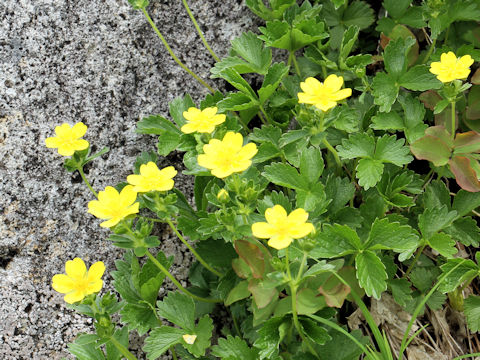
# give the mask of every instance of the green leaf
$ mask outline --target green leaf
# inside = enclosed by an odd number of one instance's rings
[[[344,178],[336,177],[333,175],[329,175],[326,181],[325,188],[326,198],[332,200],[329,205],[329,212],[334,213],[343,208],[348,201],[354,196],[355,192],[355,187],[352,183],[348,178]]]
[[[354,45],[357,40],[359,32],[359,28],[356,26],[351,26],[344,32],[343,36],[339,54],[339,61],[340,61],[344,62],[352,50]]]
[[[479,268],[473,261],[459,258],[453,258],[455,259],[450,259],[444,264],[440,266],[443,274],[448,274],[441,283],[438,288],[439,291],[443,293],[448,293],[454,291],[458,287],[465,281],[474,277],[479,274]]]
[[[356,176],[358,180],[358,184],[366,190],[376,185],[381,179],[384,167],[383,163],[381,161],[372,159],[365,158],[360,160],[356,168],[357,172]]]
[[[464,301],[464,313],[466,317],[469,329],[473,332],[478,332],[480,328],[480,296],[471,295],[466,299]]]
[[[329,333],[333,340],[328,341],[325,345],[318,346],[319,352],[321,354],[323,359],[334,360],[358,360],[363,352],[361,348],[347,336],[335,330],[331,329]],[[364,345],[368,343],[368,338],[363,336],[360,330],[355,330],[349,333],[358,341]],[[347,332],[348,329],[344,328]]]
[[[456,242],[448,234],[442,233],[436,233],[428,239],[428,244],[442,255],[447,258],[453,258],[451,257],[459,251],[455,246]]]
[[[171,101],[169,105],[169,109],[170,115],[178,126],[181,127],[187,123],[186,119],[183,116],[183,112],[188,110],[188,108],[196,106],[188,93],[184,98],[178,97]]]
[[[166,133],[171,133],[181,135],[182,133],[172,122],[159,115],[153,115],[142,119],[142,120],[137,123],[137,127],[136,132],[143,134],[149,134],[162,135]]]
[[[141,302],[137,303],[127,303],[120,312],[122,322],[128,324],[128,328],[132,330],[134,329],[138,332],[139,336],[142,336],[149,331],[149,330],[158,326],[158,322],[155,316],[151,307],[145,302]]]
[[[295,0],[271,0],[269,1],[271,8],[266,7],[263,0],[246,0],[246,4],[250,9],[253,13],[267,21],[282,18],[285,10],[295,4]]]
[[[385,135],[377,139],[377,141],[374,158],[383,162],[392,163],[398,166],[402,166],[409,163],[413,160],[408,147],[404,146],[405,139],[399,139],[397,140],[395,135],[390,136]]]
[[[176,133],[168,132],[167,132],[160,136],[159,135],[159,140],[157,144],[158,154],[162,156],[166,156],[176,149],[180,143],[181,141],[181,136]]]
[[[374,96],[374,103],[379,106],[379,112],[389,112],[398,95],[399,90],[399,86],[396,82],[394,78],[388,74],[383,72],[378,72],[375,76],[373,80],[372,87],[372,92]]]
[[[388,280],[388,284],[392,292],[394,299],[397,303],[403,307],[405,307],[408,302],[412,300],[412,296],[411,295],[412,291],[410,282],[404,278],[399,279],[394,279]]]
[[[342,145],[337,146],[337,150],[340,157],[344,159],[353,159],[359,157],[373,157],[375,153],[375,139],[365,133],[357,133],[352,135],[347,139],[342,139]]]
[[[261,104],[264,104],[269,97],[273,94],[280,84],[283,78],[287,75],[289,71],[289,67],[282,63],[275,63],[269,68],[261,88],[258,91],[259,98]]]
[[[218,338],[218,345],[212,346],[212,354],[217,357],[219,357],[224,360],[236,360],[240,359],[245,360],[256,360],[258,357],[258,349],[250,348],[246,342],[241,338],[228,335],[226,339],[224,338]]]
[[[167,326],[162,326],[155,329],[150,332],[150,336],[145,340],[145,344],[143,349],[147,354],[147,358],[150,360],[156,359],[166,352],[170,347],[180,343],[182,343],[182,336],[185,335],[184,330]]]
[[[400,86],[410,90],[417,91],[424,91],[432,89],[438,89],[442,87],[442,83],[430,72],[428,67],[424,65],[417,65],[408,70],[408,72],[400,76],[399,82]]]
[[[219,78],[219,77],[224,79],[228,82],[234,87],[242,92],[249,97],[254,102],[257,98],[257,97],[254,91],[251,87],[249,83],[233,68],[227,68],[222,70],[217,73],[213,72],[214,68],[212,70],[212,78]]]
[[[456,195],[453,202],[452,209],[457,211],[457,217],[461,217],[467,215],[473,210],[480,206],[480,193],[476,193],[470,192],[463,190],[459,190]]]
[[[436,166],[442,166],[447,164],[450,158],[451,154],[451,149],[445,141],[440,137],[436,136],[436,134],[429,135],[428,132],[430,128],[426,130],[426,135],[416,141],[410,145],[411,152],[414,154],[417,159],[430,161]]]
[[[110,360],[121,360],[123,359],[123,355],[111,341],[110,341],[106,343],[106,347],[107,359]],[[120,329],[116,330],[113,336],[114,338],[126,348],[128,349],[129,348],[128,343],[128,328],[129,327],[125,326]]]
[[[287,164],[279,163],[274,163],[270,165],[264,167],[264,172],[261,174],[271,182],[277,185],[284,186],[288,188],[300,190],[302,189],[307,190],[309,189],[308,183],[304,177],[300,176],[295,168]]]
[[[355,253],[360,249],[362,249],[361,241],[356,232],[347,226],[345,225],[333,224],[335,225],[324,224],[322,231],[316,232],[314,236],[317,241],[315,248],[311,250],[310,255],[315,258],[333,258]]]
[[[480,229],[477,225],[477,222],[473,218],[469,217],[465,217],[459,219],[455,221],[449,226],[444,229],[445,233],[449,234],[452,238],[456,239],[460,242],[466,246],[471,246],[478,247],[480,243]]]
[[[357,254],[355,258],[355,264],[357,271],[357,276],[360,285],[368,296],[372,296],[377,299],[380,299],[381,293],[387,289],[387,274],[385,270],[385,266],[374,252],[368,250]]]
[[[258,331],[258,337],[255,341],[254,346],[259,349],[259,359],[273,359],[278,353],[280,341],[281,341],[280,330],[284,321],[284,319],[280,317],[274,317],[264,322]]]
[[[404,130],[404,123],[402,117],[398,113],[394,111],[386,112],[380,112],[371,118],[372,122],[370,127],[376,130]]]
[[[352,1],[345,10],[343,14],[343,19],[342,23],[346,26],[357,26],[361,30],[365,29],[371,25],[374,21],[374,11],[367,2],[361,1]]]
[[[260,279],[251,279],[248,284],[248,289],[252,294],[256,305],[258,309],[262,309],[269,305],[272,299],[276,296],[278,296],[278,291],[274,288],[269,287]]]
[[[390,16],[394,18],[398,18],[402,16],[406,11],[412,2],[412,0],[387,0],[383,1],[383,6],[388,12],[389,16]]]
[[[134,9],[139,10],[137,9],[142,9],[146,8],[149,4],[149,1],[147,0],[128,0],[129,3]]]
[[[248,289],[248,281],[244,280],[240,282],[230,291],[225,301],[225,305],[228,306],[236,302],[246,298],[250,296],[251,293]]]
[[[163,300],[157,302],[157,312],[160,317],[164,318],[182,328],[193,333],[194,326],[195,310],[195,304],[192,298],[185,294],[178,292],[169,292],[167,296],[163,298]]]
[[[312,185],[316,183],[322,174],[324,169],[324,162],[321,151],[317,148],[313,147],[309,147],[302,152],[300,160],[300,173],[302,177],[306,179],[308,183]]]
[[[318,323],[308,318],[301,318],[300,323],[306,336],[316,344],[321,345],[325,344],[326,342],[331,340],[332,338],[324,328],[318,325]]]
[[[281,151],[276,146],[271,143],[263,143],[258,147],[258,151],[253,160],[254,163],[261,163],[281,155]]]
[[[75,356],[80,360],[104,360],[105,357],[102,351],[94,346],[94,344],[90,343],[84,341],[88,335],[84,334],[79,336],[75,342],[68,344],[68,348],[70,353],[71,353]]]
[[[436,208],[441,206],[446,205],[449,210],[450,206],[450,194],[448,189],[443,181],[437,179],[433,181],[428,184],[423,197],[424,203],[424,208]]]
[[[251,99],[251,97],[240,92],[235,93],[230,93],[222,100],[217,104],[218,110],[219,112],[234,111],[238,111],[250,109],[258,106],[258,102]]]
[[[412,39],[408,37],[405,41],[403,38],[397,38],[399,39],[390,40],[384,51],[384,60],[385,68],[388,73],[393,79],[397,80],[406,72],[407,68],[407,60],[406,55],[411,46],[416,42]]]
[[[393,250],[398,253],[405,253],[412,254],[419,244],[419,239],[410,226],[401,224],[397,222],[389,222],[389,220],[385,218],[380,220],[378,217],[372,225],[368,238],[366,247],[372,250],[382,249],[382,250],[386,249]],[[406,259],[401,257],[401,261]]]
[[[426,208],[423,214],[418,215],[418,224],[423,236],[427,239],[451,224],[455,219],[457,215],[457,211],[451,211],[449,212],[446,205],[439,208]]]
[[[282,132],[280,128],[270,125],[264,125],[260,128],[254,128],[252,133],[249,137],[250,140],[261,143],[266,142],[271,143],[275,145],[279,144],[280,137],[282,136]]]
[[[192,334],[189,333],[189,335],[198,335],[193,344],[187,344],[182,338],[182,346],[186,348],[189,352],[197,358],[205,355],[206,349],[211,346],[211,340],[213,328],[213,321],[208,315],[204,315],[199,321],[194,330]]]

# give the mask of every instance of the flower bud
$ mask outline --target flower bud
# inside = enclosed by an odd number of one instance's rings
[[[221,189],[217,194],[217,198],[221,203],[225,204],[229,202],[230,198],[228,193],[227,190],[223,189]]]

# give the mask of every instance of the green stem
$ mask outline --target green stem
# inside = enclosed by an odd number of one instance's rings
[[[333,147],[328,141],[325,137],[322,141],[323,143],[326,147],[332,154],[334,157],[335,161],[337,165],[340,169],[342,168],[342,164],[338,154],[336,150]]]
[[[173,52],[169,45],[149,15],[145,8],[141,9],[145,16],[147,20],[162,42],[168,52],[175,62],[183,69],[214,94],[215,90],[185,65],[179,59]]]
[[[177,360],[177,356],[173,345],[172,347],[171,345],[170,350],[172,354],[173,360]]]
[[[295,70],[298,76],[301,76],[301,74],[299,66],[297,60],[293,51],[291,51],[289,57],[289,63],[291,58],[291,61],[292,59],[295,69]]]
[[[175,226],[171,220],[172,219],[166,219],[166,221],[171,228],[182,242],[192,253],[201,264],[208,270],[219,277],[223,277],[223,274],[212,268],[196,251],[185,239]]]
[[[304,251],[300,267],[298,271],[297,275],[295,279],[295,282],[298,286],[301,276],[302,274],[303,276],[303,270],[306,263],[307,255],[306,251],[305,253]]]
[[[198,33],[204,45],[210,53],[214,59],[218,62],[220,61],[219,57],[214,52],[209,45],[202,32],[195,18],[188,5],[186,0],[182,0],[184,6]]]
[[[82,167],[81,166],[77,168],[83,180],[89,189],[94,195],[94,196],[98,198],[98,194],[97,193],[93,188],[86,177]]]
[[[139,218],[141,218],[151,221],[156,222],[163,223],[163,221],[159,219],[148,217],[143,216],[139,216]]]
[[[178,289],[191,297],[196,300],[204,302],[213,303],[219,303],[223,301],[219,299],[202,298],[192,293],[182,286],[168,270],[152,255],[150,251],[147,250],[146,254],[151,261],[161,270],[163,274],[167,277],[176,285]]]
[[[137,360],[137,359],[132,353],[128,351],[128,349],[123,346],[119,341],[112,336],[110,339],[111,342],[124,357],[128,360]]]
[[[259,106],[261,113],[263,113],[268,124],[272,124],[272,122],[268,115],[267,114],[263,106],[261,105],[259,105]]]
[[[424,181],[422,185],[422,188],[427,185],[430,180],[430,178],[433,174],[434,170],[433,167],[426,176]]]
[[[407,278],[416,263],[421,255],[426,246],[426,243],[419,248],[418,247],[417,252],[415,256],[415,257],[410,265],[407,270],[404,276],[406,278]]]
[[[478,353],[474,353],[463,355],[456,357],[453,359],[451,360],[458,360],[465,359],[470,357],[474,358],[472,357],[480,356],[480,352],[476,352]]]
[[[268,125],[267,121],[266,121],[261,112],[258,112],[258,115],[264,125]]]
[[[434,39],[429,49],[422,62],[422,64],[426,64],[429,59],[431,55],[432,54],[436,44],[436,39]]]
[[[451,136],[452,142],[455,138],[456,118],[455,113],[455,101],[452,101],[451,104],[452,111],[451,112],[451,127],[452,133],[451,131]]]
[[[297,286],[297,282],[292,279],[288,256],[288,246],[285,250],[285,259],[287,270],[287,274],[289,278],[289,283],[291,291],[291,295],[292,301],[291,301],[293,320],[296,329],[300,336],[302,340],[307,346],[310,352],[317,358],[319,358],[315,350],[312,346],[309,341],[304,334],[303,329],[299,321],[297,311],[296,296]],[[304,259],[306,259],[306,255],[304,252]],[[298,272],[300,273],[301,268]],[[297,277],[298,279],[298,274]]]

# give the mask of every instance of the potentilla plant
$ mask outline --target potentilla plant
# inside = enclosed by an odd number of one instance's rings
[[[128,0],[132,7],[142,12],[169,53],[182,68],[212,92],[196,105],[188,94],[170,103],[170,119],[154,114],[137,123],[137,132],[158,136],[157,150],[140,154],[125,182],[96,191],[83,173],[83,166],[109,150],[91,155],[84,123],[55,127],[56,136],[46,139],[47,148],[57,148],[69,172],[78,171],[94,197],[86,207],[93,220],[112,231],[107,240],[126,251],[111,273],[116,293],[102,293],[104,266],[100,259],[88,268],[80,258],[66,259],[65,273],[53,276],[52,285],[73,309],[94,319],[95,333],[79,335],[68,349],[79,359],[137,359],[128,346],[132,331],[145,338],[140,358],[157,359],[169,351],[174,359],[321,359],[336,360],[359,359],[383,360],[404,359],[412,343],[421,346],[420,333],[432,339],[436,336],[428,324],[430,312],[450,308],[463,313],[471,333],[480,329],[480,297],[475,293],[480,267],[476,252],[480,239],[476,208],[480,205],[480,126],[480,72],[470,73],[480,55],[478,38],[480,11],[479,1],[397,0],[370,5],[363,1],[328,0],[313,2],[246,0],[246,5],[266,22],[259,35],[249,31],[234,39],[228,56],[220,59],[207,43],[186,1],[181,0],[209,53],[216,60],[211,79],[224,79],[236,90],[222,93],[192,72],[176,56],[147,12],[148,0]],[[173,258],[158,249],[160,241],[153,231],[160,224],[167,224],[197,260],[190,269],[187,288],[170,272]],[[410,315],[402,340],[390,337],[373,316],[368,305],[389,298]],[[175,186],[175,167],[158,168],[157,159],[174,151],[183,153],[183,173],[191,176],[194,187],[193,204]],[[468,337],[443,355],[456,359],[478,356]],[[363,315],[365,332],[351,328],[345,320],[357,309]],[[178,289],[159,300],[159,290],[165,280]],[[285,60],[273,63],[272,48],[285,50]],[[262,85],[252,86],[242,75],[253,73]],[[419,315],[424,326],[413,330]],[[219,320],[219,312],[230,316]]]

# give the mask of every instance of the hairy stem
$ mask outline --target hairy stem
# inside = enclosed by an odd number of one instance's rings
[[[214,94],[215,90],[197,75],[184,64],[180,60],[173,52],[171,48],[149,15],[145,8],[141,9],[145,16],[147,20],[162,42],[168,52],[175,62],[183,69],[193,77],[210,91]]]
[[[150,251],[147,250],[146,254],[151,261],[159,268],[162,273],[172,281],[178,289],[191,297],[196,300],[204,302],[213,303],[219,303],[223,301],[219,299],[202,298],[192,293],[182,286],[178,280],[153,256]]]
[[[186,240],[178,230],[170,219],[166,219],[167,223],[177,236],[182,242],[191,252],[202,265],[208,270],[219,277],[223,277],[223,274],[219,272],[210,266],[197,252]]]
[[[193,14],[190,9],[186,0],[182,0],[184,6],[198,33],[204,45],[212,56],[218,63],[220,60],[219,58],[211,48],[208,43],[203,34]]]

